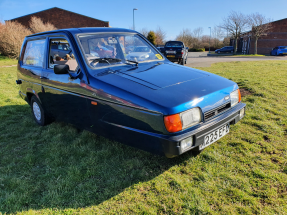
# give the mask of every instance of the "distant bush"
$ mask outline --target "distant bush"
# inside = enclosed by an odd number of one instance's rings
[[[29,24],[30,28],[32,32],[32,33],[36,33],[48,31],[54,30],[56,29],[55,26],[50,23],[43,23],[43,21],[41,19],[34,16],[33,16],[30,21]]]
[[[196,48],[198,49],[194,48],[190,48],[189,51],[190,52],[204,52],[205,50],[205,48]]]
[[[24,39],[27,36],[34,33],[40,33],[38,32],[48,31],[56,29],[52,24],[48,23],[43,23],[41,19],[36,17],[32,17],[30,23],[29,21],[30,29],[28,29],[24,26],[17,22],[13,21],[8,21],[4,23],[0,23],[0,53],[4,56],[6,56],[10,58],[16,58],[19,56],[21,47]]]
[[[156,37],[154,32],[152,31],[150,31],[147,36],[147,38],[154,46],[155,44]]]
[[[0,53],[5,56],[7,56],[11,58],[17,58],[19,55],[20,51],[23,41],[26,36],[31,34],[32,32],[19,23],[17,22],[8,21],[4,24],[1,24],[0,31]]]

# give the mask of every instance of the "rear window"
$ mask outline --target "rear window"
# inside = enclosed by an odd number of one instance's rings
[[[23,59],[23,64],[32,66],[41,67],[43,66],[44,57],[45,43],[45,39],[41,39],[43,40],[38,40],[28,41],[26,47]]]
[[[281,46],[283,47],[279,47],[282,49],[287,49],[287,46]]]
[[[168,44],[167,42],[165,46],[168,47],[183,47],[183,43],[181,42],[168,42]]]

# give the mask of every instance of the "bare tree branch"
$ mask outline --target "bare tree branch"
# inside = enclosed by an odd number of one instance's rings
[[[257,54],[257,42],[260,37],[265,36],[271,31],[272,27],[271,19],[266,18],[264,15],[257,13],[253,13],[248,16],[248,24],[251,29],[251,34],[254,39],[255,39],[254,54]]]
[[[237,40],[242,34],[246,29],[248,26],[248,20],[246,16],[239,12],[231,11],[229,15],[227,17],[223,18],[223,22],[219,27],[228,31],[234,39],[235,41],[235,48],[233,49],[237,50]]]

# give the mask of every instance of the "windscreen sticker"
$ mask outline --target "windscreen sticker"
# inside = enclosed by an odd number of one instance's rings
[[[163,59],[163,58],[160,54],[156,54],[156,57],[159,59]]]

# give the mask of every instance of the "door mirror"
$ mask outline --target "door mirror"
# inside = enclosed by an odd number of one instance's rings
[[[54,68],[54,73],[57,74],[69,74],[69,66],[67,65],[55,65]]]
[[[188,50],[188,47],[185,48]]]

